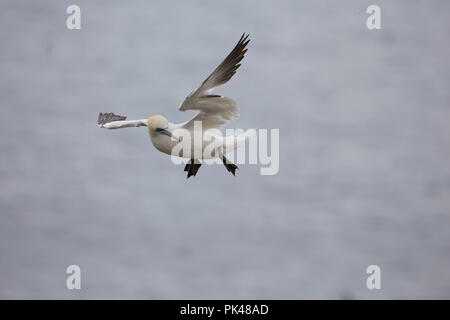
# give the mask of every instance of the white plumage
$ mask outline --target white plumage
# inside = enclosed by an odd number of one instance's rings
[[[123,116],[119,116],[112,113],[100,113],[98,119],[99,127],[108,129],[147,126],[152,143],[158,150],[169,155],[173,153],[174,149],[181,142],[178,133],[186,133],[193,137],[190,152],[184,152],[176,155],[190,159],[184,170],[188,172],[188,177],[195,176],[201,164],[202,159],[218,157],[222,160],[227,170],[234,175],[237,166],[227,160],[223,154],[241,146],[250,135],[254,134],[255,130],[250,130],[236,137],[232,136],[223,136],[205,131],[212,129],[219,129],[233,119],[239,117],[239,109],[235,101],[229,98],[211,94],[212,90],[230,80],[240,66],[240,62],[247,51],[246,47],[250,40],[244,33],[234,48],[224,60],[200,86],[197,90],[188,95],[179,107],[179,111],[194,110],[199,111],[192,119],[186,122],[175,124],[168,121],[165,117],[158,115],[146,119],[136,120],[128,120]],[[201,152],[210,141],[215,138],[219,146],[212,154],[205,154]],[[202,132],[197,132],[198,124],[201,124]],[[194,139],[199,135],[201,139]]]

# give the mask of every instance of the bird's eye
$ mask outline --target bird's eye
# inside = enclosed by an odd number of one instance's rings
[[[161,128],[156,128],[155,131],[159,132],[165,130]]]

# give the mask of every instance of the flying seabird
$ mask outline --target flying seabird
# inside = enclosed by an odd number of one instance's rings
[[[135,120],[126,120],[125,116],[116,115],[112,113],[100,113],[98,117],[98,124],[100,128],[113,129],[147,126],[153,146],[161,152],[172,155],[174,147],[183,141],[175,134],[178,129],[185,129],[192,137],[196,137],[197,124],[201,122],[201,142],[194,140],[192,144],[191,152],[180,152],[179,156],[190,159],[183,170],[187,172],[187,178],[196,175],[201,165],[201,160],[206,159],[219,158],[223,163],[228,171],[235,175],[235,170],[239,168],[227,159],[224,154],[241,146],[250,135],[255,134],[253,129],[237,136],[224,136],[207,133],[207,129],[219,129],[233,119],[239,117],[239,109],[235,101],[227,97],[212,94],[213,89],[228,82],[240,67],[240,63],[247,51],[246,47],[250,41],[249,36],[244,33],[234,48],[223,61],[203,82],[198,89],[189,94],[179,107],[179,111],[194,110],[199,111],[191,120],[176,124],[170,122],[164,117],[160,115],[154,115],[147,119]],[[206,147],[204,139],[210,141],[211,137],[220,143],[211,154],[205,155],[201,151],[196,158],[195,148],[202,150]]]

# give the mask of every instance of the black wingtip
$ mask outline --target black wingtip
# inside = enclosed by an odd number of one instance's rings
[[[98,116],[98,125],[103,125],[107,123],[115,121],[119,121],[126,120],[126,116],[116,115],[113,113],[104,113],[100,112]]]
[[[251,39],[249,39],[250,34],[247,34],[244,32],[238,42],[238,44],[242,44],[244,48],[248,43],[249,43]]]

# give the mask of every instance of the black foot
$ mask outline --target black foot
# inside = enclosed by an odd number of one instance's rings
[[[222,159],[223,163],[228,171],[232,173],[234,176],[235,174],[235,170],[239,168],[234,164],[229,161],[223,156]]]
[[[191,176],[195,176],[197,173],[201,165],[202,164],[197,162],[193,159],[191,159],[186,165],[184,169],[184,171],[187,171],[188,173],[187,178],[189,178]]]

